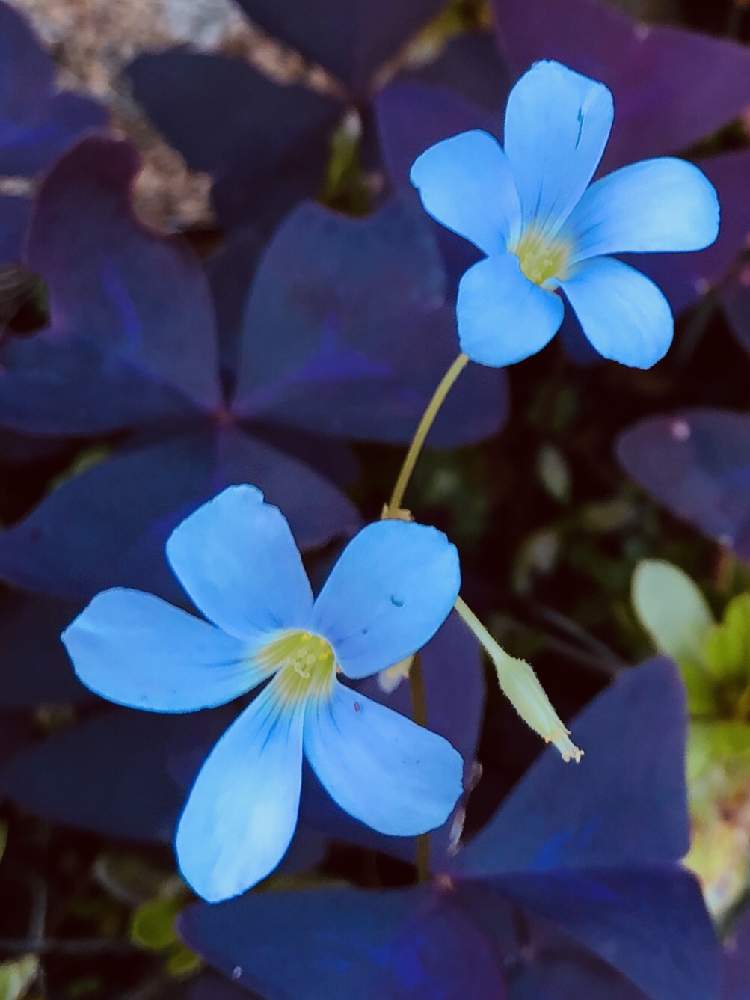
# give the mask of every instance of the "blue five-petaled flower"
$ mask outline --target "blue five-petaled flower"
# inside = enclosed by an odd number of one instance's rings
[[[613,100],[608,88],[553,61],[536,63],[514,86],[507,102],[503,149],[491,135],[481,130],[468,131],[433,145],[415,161],[410,175],[426,209],[437,221],[474,243],[487,257],[467,270],[458,288],[457,319],[461,349],[477,363],[498,367],[517,362],[541,350],[560,328],[565,310],[557,289],[562,288],[593,347],[603,356],[633,367],[648,368],[665,355],[673,335],[673,316],[664,295],[650,279],[609,254],[703,249],[717,238],[720,209],[714,188],[695,165],[675,158],[659,158],[632,164],[589,184],[603,154],[613,121]]]
[[[62,635],[80,680],[96,693],[123,705],[159,712],[190,712],[225,703],[266,682],[266,686],[218,741],[197,776],[178,825],[175,848],[183,876],[202,897],[213,902],[241,893],[269,874],[283,857],[297,825],[303,753],[334,800],[353,816],[384,834],[416,836],[445,822],[461,791],[462,760],[448,741],[341,684],[335,674],[361,679],[408,656],[427,642],[449,614],[459,591],[460,573],[456,548],[435,528],[392,520],[367,525],[346,547],[315,601],[286,518],[252,486],[230,487],[180,523],[167,542],[167,557],[184,588],[207,622],[146,593],[116,588],[99,594]]]

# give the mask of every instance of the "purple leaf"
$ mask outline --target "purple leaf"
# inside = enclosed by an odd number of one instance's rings
[[[134,218],[130,204],[130,185],[138,168],[136,153],[127,143],[88,138],[61,160],[43,184],[36,203],[26,263],[47,280],[50,294],[51,326],[33,337],[9,342],[0,356],[0,423],[33,433],[86,434],[218,409],[220,403],[213,310],[205,275],[186,245],[149,232]]]
[[[613,92],[615,103],[615,123],[603,164],[606,170],[645,157],[678,152],[736,118],[750,102],[750,52],[744,45],[669,26],[651,26],[636,22],[611,6],[594,0],[569,0],[564,5],[557,0],[492,0],[500,46],[514,72],[518,75],[537,59],[556,59],[580,72],[604,82]]]
[[[701,408],[645,419],[620,435],[617,445],[618,458],[627,472],[673,514],[688,521],[705,534],[734,551],[743,559],[750,559],[750,416],[725,410]]]
[[[425,150],[437,142],[466,130],[481,129],[497,134],[502,120],[502,94],[498,95],[497,106],[490,111],[447,87],[420,82],[396,81],[376,96],[374,102],[381,148],[386,168],[393,183],[398,187],[410,186],[409,172],[416,158]]]
[[[222,245],[205,263],[213,296],[222,370],[232,377],[236,371],[241,340],[244,312],[254,275],[264,247],[264,240],[255,227],[246,227],[231,234]]]
[[[0,597],[0,646],[3,650],[2,665],[2,682],[0,686],[0,709],[17,709],[36,706],[42,703],[71,703],[88,699],[92,695],[77,681],[60,639],[60,633],[80,610],[80,604],[9,591]]]
[[[269,1000],[328,1000],[353,996],[360,1000],[464,1000],[502,1000],[505,995],[501,965],[487,939],[453,903],[427,888],[370,892],[358,890],[321,888],[307,891],[251,894],[217,906],[200,905],[189,908],[180,919],[181,933],[187,944],[244,989],[261,994]]]
[[[22,251],[31,212],[31,201],[23,197],[4,196],[0,195],[0,267],[11,263],[20,262],[22,255]]]
[[[739,919],[729,938],[725,944],[724,973],[724,988],[722,994],[722,1000],[749,1000],[750,996],[750,913],[746,912]]]
[[[320,64],[346,84],[356,97],[364,97],[375,73],[385,62],[393,58],[427,21],[437,14],[444,5],[445,0],[410,0],[409,4],[394,0],[381,0],[376,5],[369,0],[317,0],[314,17],[310,17],[309,10],[293,0],[237,0],[250,19],[276,38],[298,50],[307,58]]]
[[[51,821],[120,838],[168,841],[171,837],[184,794],[167,770],[169,754],[181,745],[188,745],[204,726],[203,715],[161,716],[121,709],[117,709],[51,736],[46,740],[18,754],[0,769],[0,790],[22,808]]]
[[[684,753],[685,708],[683,690],[675,669],[669,661],[655,660],[622,674],[571,723],[574,740],[587,752],[579,766],[563,766],[555,750],[548,748],[532,766],[485,828],[456,855],[448,869],[459,876],[484,877],[510,872],[546,872],[657,863],[678,860],[688,849],[688,824],[685,800]]]
[[[490,111],[493,117],[493,132],[501,125],[502,113],[512,81],[511,73],[501,56],[493,33],[487,29],[459,34],[450,39],[436,59],[415,70],[408,70],[398,79],[413,80],[452,91]]]
[[[498,890],[535,914],[556,921],[565,933],[623,973],[652,1000],[718,1000],[720,949],[696,879],[692,874],[673,866],[613,869],[595,868],[580,871],[508,874],[492,881]],[[484,883],[482,892],[490,892],[490,884]]]
[[[191,168],[210,173],[214,180],[213,198],[221,223],[227,230],[248,223],[278,218],[299,199],[315,196],[322,186],[330,150],[330,136],[344,109],[340,101],[299,86],[279,86],[239,59],[175,49],[160,53],[140,55],[126,70],[133,86],[134,96],[159,131],[181,153]]]
[[[93,100],[70,93],[54,93],[54,63],[38,43],[25,19],[10,5],[0,1],[0,174],[30,176],[47,167],[83,133],[106,125],[107,117],[105,110]]]
[[[309,429],[339,437],[397,442],[408,441],[437,383],[458,352],[453,312],[444,302],[445,274],[437,249],[422,218],[413,205],[397,199],[367,219],[349,219],[314,204],[303,205],[284,222],[259,264],[246,310],[234,412],[244,418]],[[461,377],[438,418],[429,443],[454,446],[476,440],[496,430],[503,424],[507,408],[505,374],[472,365]]]
[[[29,516],[0,536],[0,575],[27,589],[87,600],[100,590],[115,585],[145,589],[177,601],[185,599],[165,560],[164,545],[171,530],[191,511],[230,484],[248,482],[258,485],[285,513],[302,548],[317,545],[355,529],[359,519],[352,505],[335,487],[303,463],[251,437],[236,427],[190,431],[143,447],[126,450],[64,483],[47,497]]]
[[[0,768],[0,790],[22,808],[49,821],[111,837],[167,842],[172,840],[178,815],[188,794],[188,789],[209,750],[237,715],[232,707],[226,706],[215,710],[189,714],[166,715],[112,708],[69,729],[51,734],[47,739],[22,749]],[[310,870],[321,862],[327,845],[322,835],[299,830],[278,871],[288,874]]]

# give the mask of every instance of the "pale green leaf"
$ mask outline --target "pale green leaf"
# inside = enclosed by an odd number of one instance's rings
[[[750,594],[745,593],[733,598],[727,606],[721,623],[713,627],[704,638],[703,657],[714,678],[720,681],[750,681]]]
[[[0,963],[0,1000],[21,1000],[26,994],[38,974],[38,958],[32,954],[12,961]]]
[[[658,651],[669,656],[681,665],[685,662],[694,664],[701,663],[705,638],[715,621],[706,601],[695,583],[679,568],[663,560],[642,560],[637,566],[632,579],[632,597],[634,608],[640,622],[651,638]]]
[[[570,500],[571,486],[569,467],[561,451],[551,444],[545,444],[540,448],[537,458],[537,472],[542,483],[549,494],[561,503],[566,503]]]
[[[140,905],[133,913],[130,931],[131,942],[149,950],[161,951],[178,941],[175,926],[175,919],[183,905],[182,900],[166,897],[153,899]]]

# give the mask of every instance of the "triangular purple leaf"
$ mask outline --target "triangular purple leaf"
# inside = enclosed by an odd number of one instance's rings
[[[459,876],[484,877],[510,872],[546,872],[666,862],[680,858],[688,849],[688,824],[685,801],[684,746],[686,720],[683,690],[673,663],[658,659],[623,673],[570,723],[574,739],[587,752],[579,766],[563,765],[555,749],[549,747],[523,777],[484,829],[459,852],[448,867]]]
[[[303,205],[283,223],[259,264],[246,310],[237,389],[233,410],[240,417],[309,429],[339,437],[407,442],[438,381],[457,354],[453,310],[444,303],[445,275],[437,248],[421,216],[410,201],[394,200],[374,216],[364,219],[349,219],[314,204]],[[473,365],[463,374],[439,415],[430,443],[453,446],[478,439],[500,428],[506,413],[505,374]]]
[[[296,49],[331,72],[350,89],[355,97],[365,97],[375,73],[385,62],[393,58],[427,21],[437,14],[444,5],[446,0],[410,0],[409,4],[395,0],[381,0],[376,5],[369,0],[316,0],[315,17],[310,17],[310,11],[293,0],[236,0],[251,19],[272,35]]]
[[[0,2],[0,175],[15,175],[30,176],[47,167],[77,139],[86,132],[104,126],[108,117],[105,110],[93,100],[69,93],[54,93],[54,63],[39,44],[26,21],[11,5]]]
[[[185,244],[164,238],[144,228],[134,217],[130,203],[130,186],[138,167],[137,155],[128,143],[88,138],[61,160],[43,184],[36,201],[26,263],[46,280],[50,292],[51,327],[27,339],[10,341],[2,352],[0,382],[0,423],[20,430],[53,434],[87,434],[217,409],[220,403],[213,310],[208,285],[200,265]]]
[[[278,218],[299,199],[316,195],[323,185],[325,167],[330,153],[330,136],[344,109],[340,101],[300,86],[279,86],[239,59],[175,49],[160,53],[140,55],[126,70],[133,86],[134,96],[159,131],[181,153],[190,167],[210,173],[214,180],[213,198],[221,222],[226,228]]]
[[[24,520],[0,536],[0,575],[28,589],[87,600],[106,586],[131,586],[155,592],[178,602],[185,599],[167,564],[163,547],[170,532],[185,516],[228,485],[249,481],[264,490],[269,501],[281,506],[303,548],[321,544],[336,535],[353,531],[359,519],[351,503],[331,484],[306,465],[233,427],[189,431],[147,446],[126,450],[66,482],[51,494]]]
[[[696,879],[692,874],[672,866],[650,868],[592,869],[582,872],[556,872],[509,874],[485,883],[484,892],[492,885],[531,912],[553,920],[569,935],[623,973],[652,1000],[718,1000],[720,949]]]
[[[356,997],[360,1000],[475,1000],[502,1000],[505,994],[501,966],[488,941],[451,902],[428,888],[371,892],[349,889],[314,889],[310,891],[250,894],[217,906],[198,905],[187,910],[179,920],[185,942],[236,983],[271,1000],[330,1000],[334,997]]]
[[[645,419],[627,430],[618,438],[617,454],[626,471],[661,504],[743,558],[750,559],[750,417],[745,414],[724,410],[700,408]]]
[[[12,263],[17,263],[22,259],[23,245],[29,222],[31,211],[31,201],[25,197],[4,196],[0,195],[0,267]]]
[[[670,26],[650,26],[635,21],[611,5],[592,0],[568,0],[563,5],[557,0],[492,0],[500,47],[517,75],[538,59],[555,59],[584,74],[604,82],[614,92],[615,120],[603,167],[607,170],[631,161],[682,150],[739,116],[750,100],[750,50],[737,43]]]
[[[90,693],[77,681],[59,637],[61,632],[81,609],[79,604],[15,592],[7,592],[0,597],[0,646],[3,650],[2,665],[2,682],[0,686],[0,708],[14,709],[37,706],[41,704],[78,702],[90,698]]]

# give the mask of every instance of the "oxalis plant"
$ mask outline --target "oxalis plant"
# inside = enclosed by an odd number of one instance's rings
[[[447,740],[428,730],[418,654],[454,609],[490,657],[501,689],[523,720],[568,761],[580,762],[583,754],[550,703],[530,664],[505,652],[460,595],[459,553],[442,531],[418,522],[406,503],[409,482],[431,427],[454,383],[470,363],[498,367],[522,361],[549,343],[563,321],[565,295],[590,343],[602,356],[625,365],[648,369],[667,352],[674,332],[670,306],[655,283],[611,254],[700,250],[715,241],[720,221],[716,191],[697,167],[675,158],[660,158],[632,164],[591,183],[613,125],[613,99],[607,87],[552,61],[536,62],[512,88],[505,113],[504,147],[484,131],[472,130],[437,143],[417,158],[410,175],[427,213],[485,254],[459,281],[456,312],[460,352],[441,379],[419,423],[381,517],[352,537],[315,597],[285,516],[253,485],[232,486],[187,516],[168,539],[165,556],[201,618],[149,594],[129,589],[109,589],[97,595],[62,635],[78,677],[92,692],[119,704],[154,712],[181,713],[217,706],[257,689],[256,696],[214,745],[195,779],[176,829],[175,844],[180,871],[195,892],[213,904],[244,893],[271,874],[286,854],[298,820],[303,756],[331,797],[344,811],[382,835],[420,838],[417,857],[420,882],[431,872],[426,834],[446,822],[462,793],[463,761]],[[385,671],[409,677],[415,709],[413,721],[375,702],[347,684]],[[589,742],[584,748],[594,760],[603,748]]]

